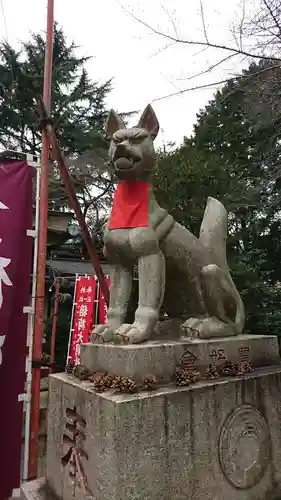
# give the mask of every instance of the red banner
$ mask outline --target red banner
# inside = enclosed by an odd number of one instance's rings
[[[106,319],[107,310],[107,306],[103,296],[101,288],[99,288],[99,324],[104,324]],[[109,288],[110,288],[110,276],[106,276],[106,280]]]
[[[28,167],[26,162],[14,161],[0,163],[0,399],[1,403],[0,422],[0,446],[2,458],[0,472],[0,499],[12,497],[12,490],[20,487],[20,470],[23,416],[23,401],[19,396],[24,393],[26,375],[27,333],[27,316],[22,309],[30,304],[31,267],[33,239],[26,234],[27,229],[32,229],[32,167]]]
[[[88,342],[93,320],[96,291],[97,286],[95,277],[78,277],[76,283],[76,290],[74,300],[75,304],[72,329],[71,330],[71,336],[69,353],[68,358],[68,363],[72,363],[79,364],[80,360],[80,344]]]

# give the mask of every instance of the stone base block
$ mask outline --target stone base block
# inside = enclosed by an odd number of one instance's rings
[[[239,336],[206,340],[200,339],[192,340],[164,341],[152,341],[137,345],[126,346],[109,344],[85,344],[81,346],[81,363],[91,371],[105,371],[118,376],[131,377],[140,383],[146,375],[153,375],[165,382],[170,382],[177,366],[193,361],[196,368],[200,371],[205,372],[210,364],[214,362],[219,366],[230,359],[234,364],[244,357],[251,362],[253,368],[280,364],[277,336],[239,335]]]
[[[47,458],[47,485],[55,495],[64,500],[82,499],[101,500],[272,500],[281,494],[281,405],[280,400],[281,378],[281,368],[262,368],[242,378],[220,379],[213,381],[203,381],[182,389],[171,385],[157,391],[127,395],[110,392],[99,394],[94,391],[91,382],[82,382],[64,374],[50,376],[49,423]]]
[[[28,482],[23,484],[21,488],[20,500],[57,500],[50,490],[48,488],[46,482],[46,478],[41,478],[36,480]]]

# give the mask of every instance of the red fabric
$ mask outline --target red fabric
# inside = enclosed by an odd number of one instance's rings
[[[111,218],[110,217],[109,229],[133,228],[140,227],[148,227],[148,190],[152,185],[141,181],[126,181],[120,183],[117,187],[114,196]]]
[[[107,306],[105,302],[101,287],[99,289],[99,324],[103,324],[106,322],[107,312]],[[106,280],[109,287],[110,290],[110,276],[106,276]]]

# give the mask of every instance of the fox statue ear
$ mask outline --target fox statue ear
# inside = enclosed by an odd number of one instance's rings
[[[137,126],[137,128],[142,128],[147,130],[151,136],[155,139],[158,133],[159,129],[159,123],[155,113],[151,105],[149,103],[141,115],[139,122]]]
[[[111,138],[116,131],[121,129],[125,129],[126,128],[124,123],[120,116],[112,109],[111,109],[108,116],[105,126],[105,132],[108,137]]]

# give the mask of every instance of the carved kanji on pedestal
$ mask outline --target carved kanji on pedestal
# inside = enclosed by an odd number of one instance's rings
[[[84,469],[83,462],[88,460],[88,455],[84,448],[84,445],[86,437],[85,433],[86,423],[85,419],[78,414],[75,406],[74,409],[67,408],[66,413],[66,421],[63,436],[63,443],[67,448],[67,452],[62,456],[61,462],[64,468],[68,470],[69,477],[71,481],[73,490],[72,491],[73,498],[75,498],[77,488],[81,489],[87,499],[92,499],[93,495],[88,486],[88,481]]]

